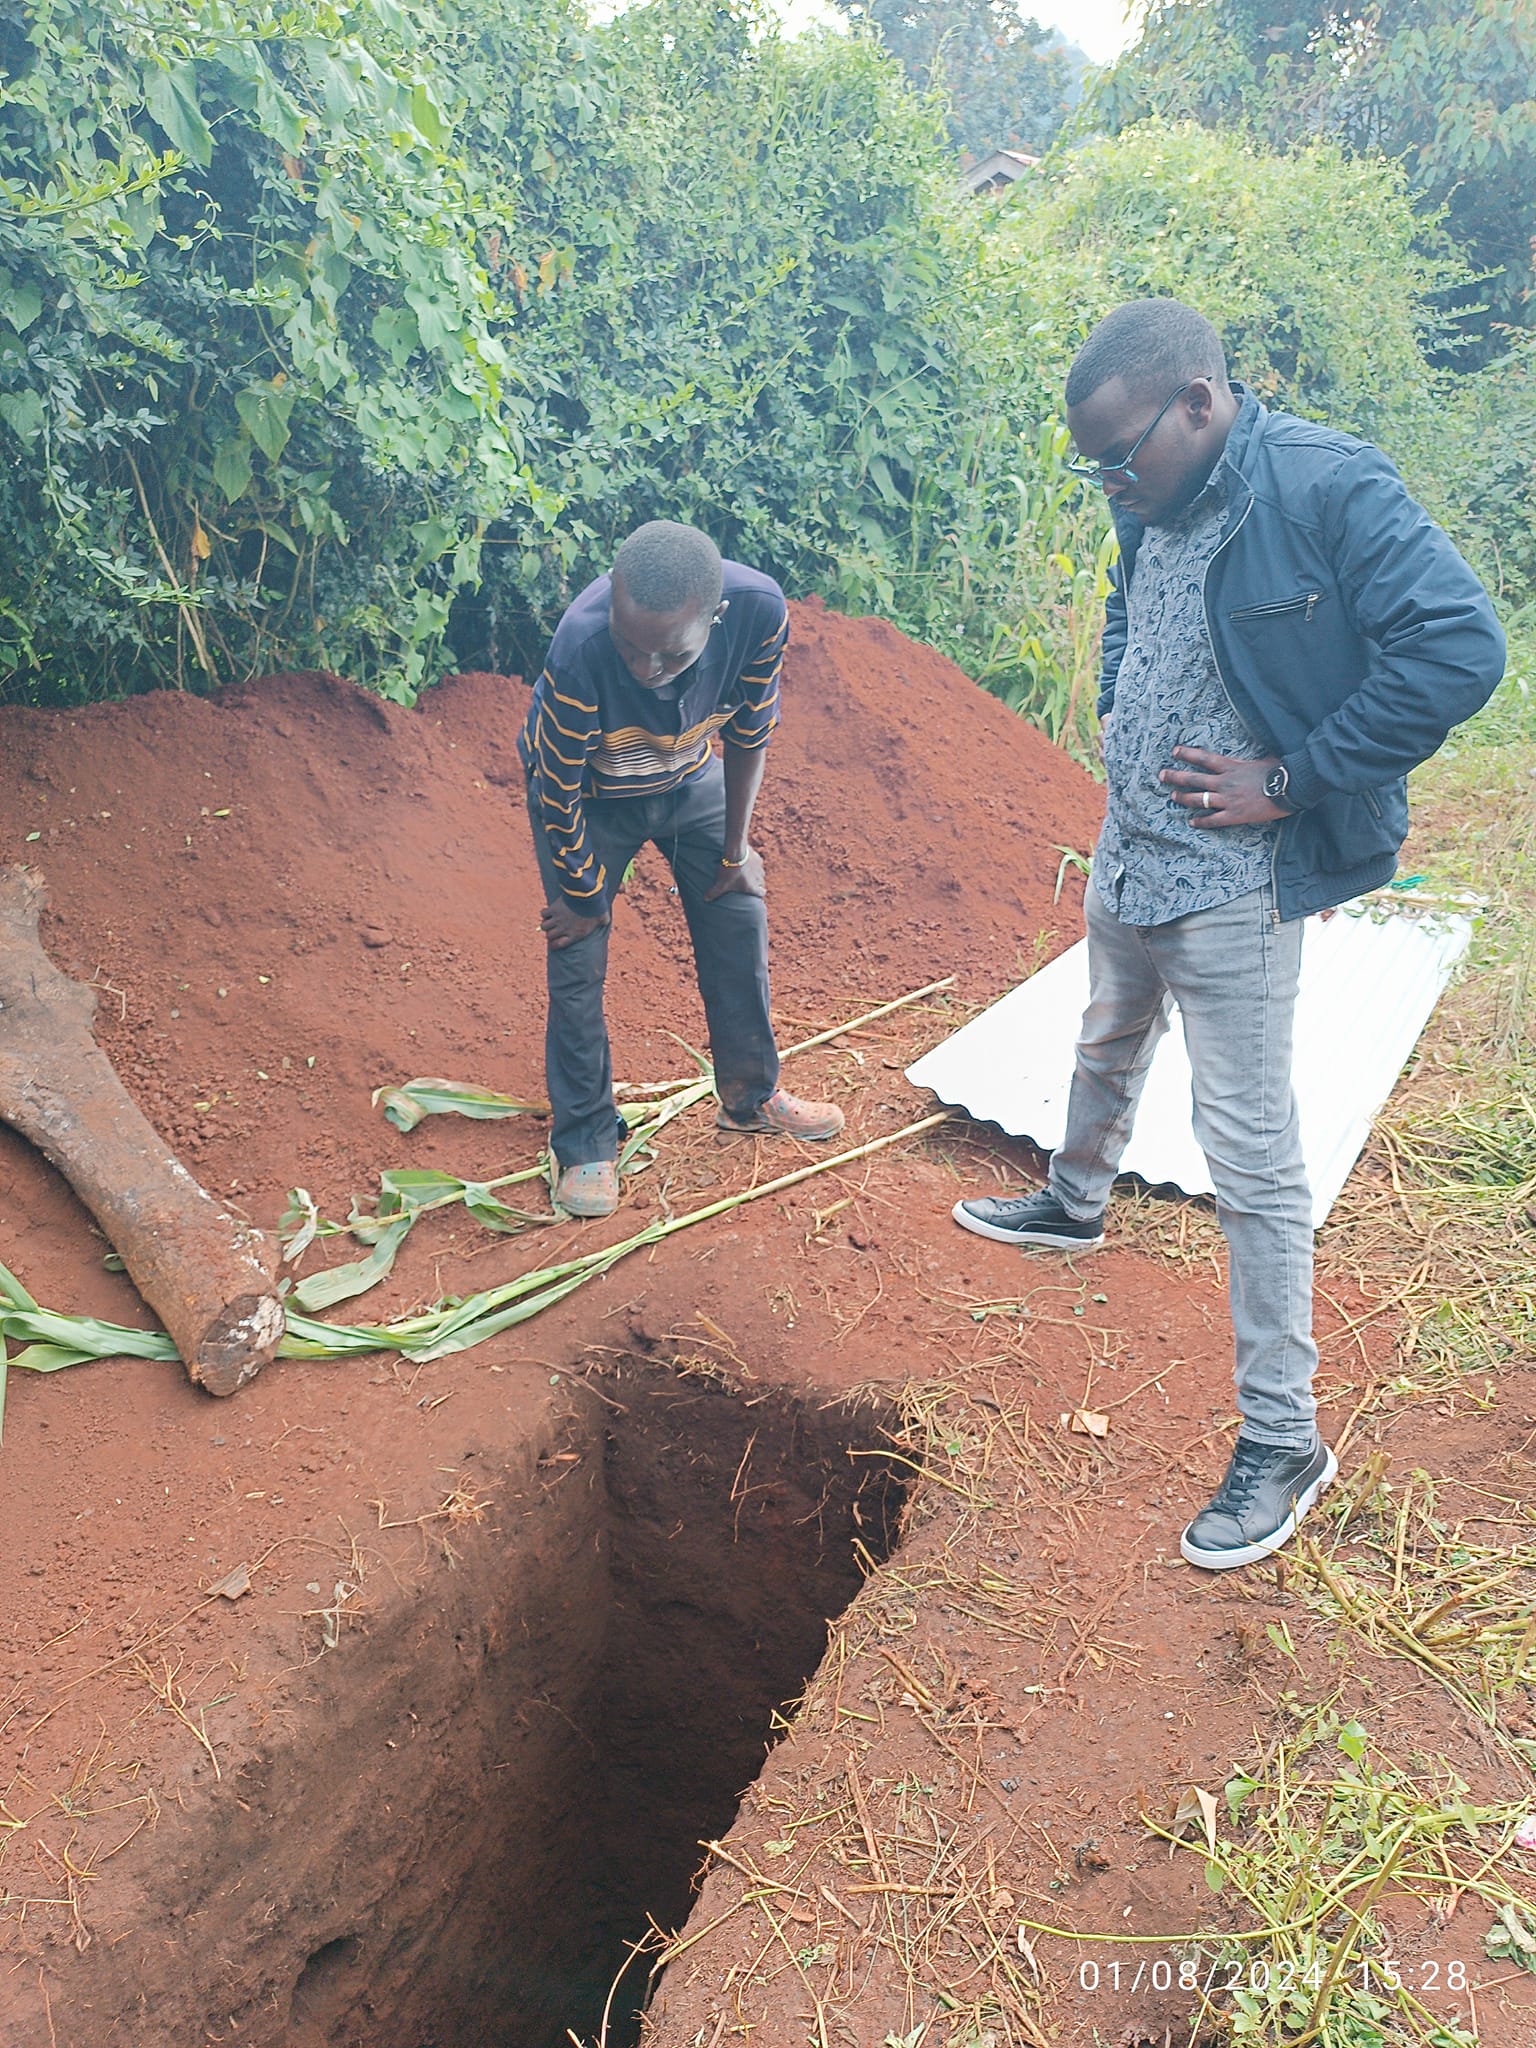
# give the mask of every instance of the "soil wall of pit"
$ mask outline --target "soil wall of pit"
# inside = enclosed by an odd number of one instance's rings
[[[634,2041],[647,1981],[643,1956],[609,2000],[629,1945],[686,1919],[703,1842],[726,1832],[781,1720],[824,1652],[827,1625],[893,1541],[904,1489],[882,1454],[882,1416],[639,1364],[585,1381],[541,1374],[519,1389],[504,1440],[485,1442],[445,1508],[398,1536],[388,1571],[319,1587],[320,1630],[299,1670],[269,1673],[262,1713],[238,1742],[222,1742],[217,1773],[190,1771],[155,1821],[152,1850],[116,1876],[110,1933],[89,1943],[43,2007],[25,1984],[0,1979],[0,2036],[10,2048],[87,2048],[227,2039],[269,2048],[562,2048],[569,2028],[596,2037],[607,2010],[610,2048]]]

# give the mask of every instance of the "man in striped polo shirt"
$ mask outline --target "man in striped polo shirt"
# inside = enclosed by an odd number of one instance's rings
[[[648,840],[669,860],[688,923],[714,1060],[721,1129],[826,1140],[843,1127],[838,1107],[798,1100],[778,1085],[779,1060],[770,1021],[764,870],[748,834],[779,705],[779,684],[788,625],[784,594],[769,577],[723,558],[706,534],[667,520],[637,528],[618,548],[611,572],[583,589],[557,625],[520,740],[535,847],[547,901],[543,913],[549,999],[545,1049],[558,1205],[573,1217],[605,1216],[617,1208],[620,1135],[603,1003],[612,901],[632,860]]]

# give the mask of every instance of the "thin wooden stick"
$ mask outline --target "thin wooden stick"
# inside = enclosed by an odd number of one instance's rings
[[[844,1023],[827,1029],[809,1038],[786,1048],[781,1057],[788,1057],[816,1047],[852,1030],[858,1029],[922,998],[950,987],[955,983],[956,976],[952,974],[891,1001]]]
[[[886,1876],[868,1813],[853,1756],[850,1752],[845,1761],[845,1775],[865,1845],[873,1877],[882,1889],[886,1883]]]
[[[641,1233],[632,1241],[634,1246],[663,1239],[693,1225],[770,1194],[782,1191],[816,1175],[843,1167],[948,1121],[954,1113],[946,1109],[863,1145],[808,1165],[741,1193],[724,1198],[700,1209],[670,1220],[652,1233]]]

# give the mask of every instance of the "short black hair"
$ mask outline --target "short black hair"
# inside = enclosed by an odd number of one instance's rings
[[[626,595],[640,610],[661,615],[689,609],[701,614],[713,612],[721,600],[724,573],[719,549],[707,534],[689,525],[657,519],[640,526],[622,542],[614,558],[611,575],[622,583]]]
[[[1075,358],[1067,380],[1065,396],[1069,408],[1085,400],[1106,383],[1120,377],[1132,391],[1151,386],[1175,387],[1181,378],[1209,377],[1220,387],[1227,383],[1225,351],[1216,330],[1201,313],[1175,299],[1159,297],[1130,301],[1114,309],[1095,326]]]

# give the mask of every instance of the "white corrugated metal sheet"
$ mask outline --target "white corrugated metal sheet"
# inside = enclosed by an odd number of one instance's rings
[[[1453,969],[1470,944],[1474,920],[1464,913],[1430,916],[1373,904],[1306,921],[1295,1027],[1294,1077],[1316,1226],[1326,1219]],[[908,1079],[968,1113],[1052,1150],[1062,1139],[1077,1028],[1088,997],[1086,942],[1080,942],[906,1070]],[[1190,1071],[1177,1009],[1150,1071],[1122,1168],[1154,1185],[1171,1184],[1190,1194],[1212,1192],[1208,1169],[1192,1130]]]

